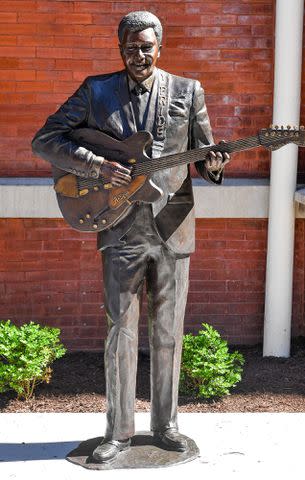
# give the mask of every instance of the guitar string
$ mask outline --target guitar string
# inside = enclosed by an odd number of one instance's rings
[[[223,145],[213,145],[194,150],[183,152],[183,162],[179,161],[181,154],[176,154],[164,157],[164,159],[160,158],[158,162],[150,163],[147,162],[139,163],[133,168],[134,176],[141,174],[150,173],[177,165],[190,161],[189,164],[197,160],[195,159],[201,160],[205,158],[208,152],[216,149],[229,152],[236,151],[236,147],[238,147],[240,151],[246,149],[252,148],[256,146],[264,145],[259,142],[259,136],[247,137],[249,138],[229,142]],[[279,143],[279,140],[287,141],[287,137],[280,139],[276,138],[271,141],[268,138],[268,146]]]
[[[260,136],[256,135],[245,139],[240,139],[225,143],[222,145],[212,145],[188,151],[159,158],[157,162],[151,162],[150,159],[146,161],[140,162],[133,167],[131,176],[134,178],[140,175],[144,175],[183,164],[192,163],[198,158],[198,161],[203,160],[210,151],[217,149],[220,151],[226,151],[229,153],[236,151],[237,146],[240,151],[258,146],[264,146],[264,143],[260,142]],[[91,187],[100,185],[102,179],[95,180],[93,179],[80,179],[82,187]],[[285,137],[276,137],[272,138],[268,137],[265,142],[268,146],[272,146],[273,144],[280,143],[281,140],[285,142],[291,140],[291,138]],[[181,162],[181,155],[183,155],[183,159]]]
[[[173,166],[188,163],[187,160],[191,160],[196,161],[196,159],[200,160],[204,159],[211,150],[215,150],[215,145],[203,147],[202,148],[188,151],[181,154],[170,155],[163,158],[161,156],[158,161],[153,163],[143,162],[143,164],[139,163],[134,167],[135,175],[157,171],[163,168],[170,168]],[[243,148],[251,148],[254,139],[254,147],[257,143],[257,137],[250,137],[251,139],[232,142],[229,144],[221,146],[217,145],[217,149],[221,148],[224,151],[232,152],[236,144]],[[183,161],[179,161],[179,160],[183,154]]]

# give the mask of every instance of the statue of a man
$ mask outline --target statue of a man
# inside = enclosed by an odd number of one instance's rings
[[[146,282],[148,302],[151,369],[151,429],[166,448],[183,452],[187,446],[185,439],[178,431],[177,418],[178,389],[185,307],[187,298],[190,253],[194,251],[194,215],[192,186],[188,164],[153,173],[152,180],[163,192],[163,196],[153,203],[137,202],[132,205],[123,219],[112,227],[98,233],[98,247],[102,253],[106,311],[109,329],[105,350],[106,391],[108,406],[105,439],[92,453],[97,462],[113,461],[120,451],[129,448],[134,431],[134,417],[138,340],[138,324],[143,286]],[[123,140],[139,130],[150,131],[154,139],[149,155],[152,162],[158,162],[159,157],[178,153],[213,143],[212,134],[202,89],[198,81],[172,75],[155,67],[161,51],[162,27],[158,18],[147,11],[131,12],[121,20],[118,30],[120,52],[125,66],[122,71],[88,77],[74,94],[51,116],[32,141],[34,151],[60,169],[89,178],[100,178],[116,187],[127,185],[131,180],[131,171],[117,162],[105,159],[71,140],[70,133],[81,126],[99,130],[119,140]],[[200,175],[210,182],[221,183],[223,166],[229,161],[229,154],[210,153],[208,158],[195,164]]]

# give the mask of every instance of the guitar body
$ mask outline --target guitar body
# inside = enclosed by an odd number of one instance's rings
[[[152,203],[162,195],[162,191],[145,175],[136,176],[128,186],[113,188],[105,188],[101,179],[87,179],[74,175],[53,166],[52,170],[57,194],[57,199],[59,207],[65,220],[74,228],[81,231],[94,232],[105,230],[116,224],[128,211],[134,202],[140,201],[148,203]],[[152,135],[148,132],[138,132],[122,141],[117,140],[99,131],[86,128],[75,130],[70,138],[94,153],[110,160],[119,162],[129,168],[142,162],[152,161],[145,153],[146,148],[152,144]],[[61,194],[58,185],[63,185]]]

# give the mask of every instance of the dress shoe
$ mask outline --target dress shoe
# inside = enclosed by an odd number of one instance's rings
[[[169,450],[182,452],[186,450],[187,448],[187,442],[185,438],[180,434],[176,428],[170,427],[170,428],[160,431],[156,431],[154,432],[154,436],[159,439],[163,445],[167,447]]]
[[[115,459],[120,452],[129,448],[131,444],[131,438],[122,441],[114,440],[103,440],[103,442],[96,447],[92,454],[93,459],[97,462],[100,463],[111,461]]]

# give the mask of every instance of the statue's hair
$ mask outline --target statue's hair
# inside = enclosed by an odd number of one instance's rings
[[[146,11],[134,11],[136,12],[131,12],[122,18],[118,27],[118,35],[120,43],[122,43],[124,36],[126,30],[130,31],[135,32],[141,31],[151,27],[154,31],[159,45],[161,44],[162,40],[162,26],[160,20],[155,15],[150,12]]]

